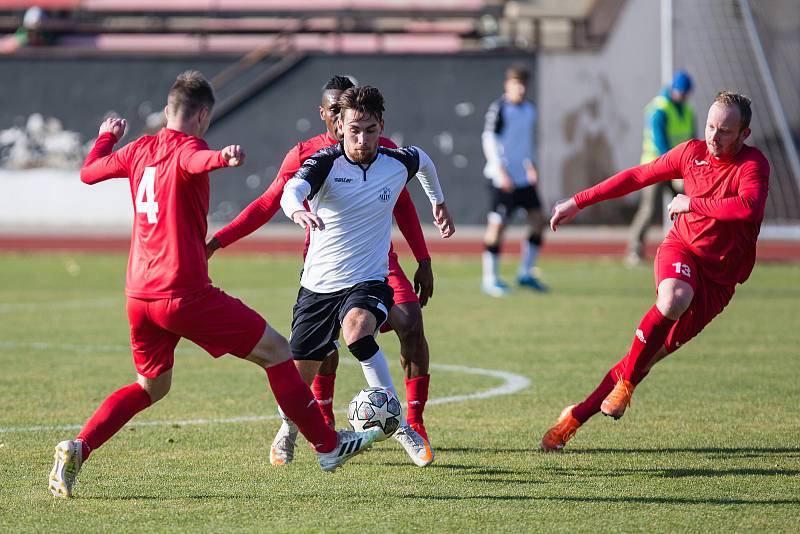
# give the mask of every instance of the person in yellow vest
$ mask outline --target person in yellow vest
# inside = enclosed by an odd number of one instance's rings
[[[694,112],[686,100],[692,88],[692,79],[685,71],[679,70],[674,75],[671,86],[667,87],[647,104],[644,111],[645,120],[643,136],[643,146],[640,164],[649,163],[679,144],[695,137]],[[670,187],[670,182],[661,182],[642,189],[638,210],[632,221],[626,261],[630,265],[640,265],[645,258],[645,236],[658,202],[660,201],[664,188]],[[674,189],[682,187],[679,183],[673,185]]]

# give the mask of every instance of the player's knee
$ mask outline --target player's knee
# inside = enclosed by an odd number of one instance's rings
[[[360,339],[366,336],[370,336],[374,333],[377,326],[377,320],[373,314],[366,310],[353,308],[346,316],[342,324],[343,337],[348,346]]]
[[[137,381],[142,388],[146,391],[150,398],[152,404],[154,404],[166,396],[170,390],[171,386],[171,380],[172,372],[171,369],[154,378],[148,378],[141,375],[138,376]]]
[[[288,342],[285,337],[273,329],[268,324],[262,337],[250,353],[245,359],[251,361],[264,368],[279,364],[291,358],[291,350]]]
[[[370,359],[379,351],[379,347],[376,342],[373,335],[367,335],[357,340],[352,343],[348,344],[348,348],[353,355],[360,361],[365,361]]]
[[[683,288],[679,287],[668,292],[660,293],[658,299],[657,306],[662,315],[670,319],[677,319],[684,314],[691,304],[693,296],[691,289],[687,291]]]

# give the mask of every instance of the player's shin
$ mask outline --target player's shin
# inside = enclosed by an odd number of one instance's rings
[[[76,439],[83,443],[83,461],[87,459],[91,451],[98,448],[115,434],[138,413],[151,405],[151,398],[141,385],[137,383],[133,383],[120,389],[109,395],[86,423]]]
[[[424,425],[423,416],[424,409],[427,401],[430,378],[430,374],[425,374],[417,377],[405,379],[405,383],[407,403],[407,415],[408,423],[414,425]]]
[[[373,336],[369,335],[361,338],[347,346],[351,352],[360,362],[366,381],[370,387],[382,387],[390,390],[397,395],[385,357],[376,342]],[[401,426],[406,426],[405,415],[401,419]]]
[[[274,396],[284,414],[296,424],[300,431],[318,452],[330,452],[337,446],[337,433],[327,425],[312,393],[307,384],[303,381],[292,360],[287,360],[281,363],[265,368]]]
[[[312,385],[312,391],[326,422],[331,428],[335,428],[335,417],[333,407],[334,388],[336,375],[334,374],[327,375],[317,374],[314,378]]]
[[[644,316],[637,329],[630,349],[627,356],[622,378],[636,384],[642,379],[644,374],[650,367],[654,359],[664,345],[670,331],[677,321],[667,318],[659,310],[655,304]]]

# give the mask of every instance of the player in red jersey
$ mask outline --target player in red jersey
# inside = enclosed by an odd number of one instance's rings
[[[419,265],[412,285],[401,268],[397,255],[392,248],[389,253],[389,285],[393,288],[395,305],[391,308],[388,323],[381,331],[395,330],[400,341],[401,363],[404,370],[407,401],[407,419],[410,426],[428,442],[428,437],[424,426],[423,413],[428,394],[429,380],[429,352],[424,333],[421,309],[432,295],[434,285],[430,259],[417,213],[408,191],[404,189],[397,202],[393,214]],[[215,234],[206,247],[210,257],[219,247],[225,247],[253,232],[268,222],[279,210],[284,186],[294,175],[306,159],[322,148],[338,143],[342,137],[336,126],[337,111],[334,105],[342,92],[355,85],[348,77],[334,75],[323,88],[320,115],[326,126],[326,132],[298,144],[287,153],[275,179],[266,191],[239,214],[232,222]],[[313,380],[312,388],[329,424],[334,426],[333,401],[335,375],[339,358],[338,351],[333,351],[325,360]],[[292,462],[296,430],[287,422],[282,427],[271,449],[270,460],[275,465],[283,465]],[[380,146],[397,148],[391,140],[381,137]],[[307,231],[303,257],[309,245],[309,235]]]
[[[582,403],[565,407],[554,426],[547,431],[540,444],[541,450],[560,450],[583,423],[599,411],[615,419],[623,416],[635,387],[642,381],[654,364],[689,341],[723,310],[733,296],[736,284],[747,281],[755,263],[756,243],[764,213],[768,190],[769,164],[760,151],[743,143],[750,134],[751,109],[749,97],[721,91],[709,109],[705,130],[705,141],[693,140],[680,144],[652,162],[622,172],[556,205],[550,227],[555,231],[560,224],[570,222],[582,208],[604,200],[618,197],[661,181],[684,178],[685,194],[676,195],[667,208],[675,224],[659,247],[654,264],[657,293],[656,303],[644,316],[637,328],[630,350],[607,374],[596,389]]]
[[[81,170],[81,180],[90,185],[112,178],[128,177],[135,211],[126,283],[127,309],[130,323],[133,357],[138,376],[136,381],[108,396],[74,440],[66,440],[56,445],[55,462],[49,478],[50,491],[57,497],[71,497],[78,472],[90,455],[138,413],[164,397],[170,389],[175,347],[182,336],[194,342],[215,357],[230,353],[264,368],[279,406],[298,424],[300,430],[316,449],[322,470],[333,471],[353,454],[366,449],[378,433],[335,432],[325,422],[311,392],[293,364],[287,340],[269,326],[257,312],[211,285],[208,275],[205,242],[209,196],[209,172],[219,168],[240,166],[245,154],[237,144],[218,151],[210,150],[202,138],[210,123],[214,101],[213,89],[198,71],[187,71],[180,75],[168,94],[167,126],[153,136],[144,136],[112,153],[113,145],[125,134],[126,122],[122,119],[106,119],[100,127],[99,136]]]

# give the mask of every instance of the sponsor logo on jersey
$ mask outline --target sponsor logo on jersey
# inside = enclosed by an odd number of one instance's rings
[[[636,336],[638,340],[644,344],[648,343],[641,329],[637,329],[635,333]]]
[[[695,166],[708,166],[709,164],[709,162],[708,161],[695,159],[694,162]]]
[[[391,192],[390,188],[386,187],[382,188],[379,194],[379,199],[384,203],[389,201],[391,197]]]
[[[352,178],[342,177],[334,177],[334,182],[339,183],[352,183],[353,181],[353,179]]]

